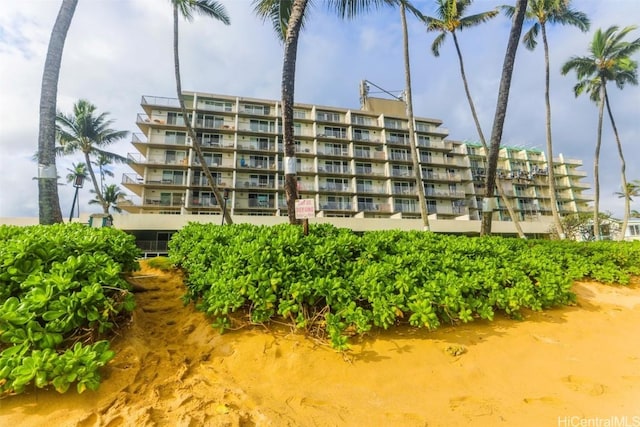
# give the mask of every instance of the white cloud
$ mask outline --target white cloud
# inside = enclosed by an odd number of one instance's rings
[[[175,96],[172,45],[172,13],[169,1],[151,0],[79,2],[66,42],[58,92],[59,108],[68,112],[76,100],[84,97],[112,115],[114,128],[136,132],[135,121],[141,95]],[[37,146],[39,92],[48,38],[61,2],[27,0],[20,2],[5,2],[0,19],[0,151],[0,165],[6,178],[0,192],[0,216],[37,216],[36,164],[30,160]],[[325,12],[319,1],[299,42],[296,99],[300,102],[358,108],[358,81],[366,78],[387,89],[400,90],[405,86],[398,10],[386,8],[351,22],[344,22]],[[192,23],[180,22],[183,89],[271,99],[279,98],[282,49],[269,23],[264,24],[252,14],[250,0],[224,1],[233,24],[229,27],[197,15]],[[640,2],[636,0],[574,1],[574,7],[587,13],[592,21],[592,30],[587,35],[574,28],[555,28],[550,31],[552,78],[553,137],[557,153],[584,160],[584,168],[591,178],[597,109],[587,98],[575,100],[572,92],[575,76],[560,76],[559,67],[572,55],[584,55],[594,29],[615,24],[622,26],[640,22]],[[454,139],[477,139],[460,80],[457,59],[450,37],[441,49],[441,58],[433,58],[429,49],[434,36],[409,15],[414,108],[417,115],[442,119]],[[487,138],[490,134],[509,22],[502,16],[481,27],[463,31],[459,36],[471,89]],[[505,143],[544,148],[543,60],[541,46],[532,53],[520,45],[503,139]],[[640,178],[640,165],[635,161],[640,155],[640,87],[627,87],[623,92],[611,87],[611,101],[625,149],[629,179]],[[621,213],[622,201],[612,194],[619,189],[619,164],[610,125],[605,121],[601,168],[602,208]],[[67,216],[74,191],[71,185],[59,187],[63,214]],[[476,1],[470,13],[490,9],[501,1]],[[128,141],[123,141],[113,148],[121,155],[134,151]],[[433,14],[433,1],[423,0],[414,2],[427,14]],[[58,174],[64,176],[74,159],[59,159]],[[82,210],[87,211],[88,188],[81,190]],[[132,172],[127,168],[115,167],[117,183],[122,172]]]

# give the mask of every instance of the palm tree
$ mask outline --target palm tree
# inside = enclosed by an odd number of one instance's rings
[[[579,57],[575,56],[569,59],[563,66],[561,70],[563,76],[575,69],[578,81],[574,88],[574,93],[576,97],[585,92],[589,93],[591,100],[598,102],[598,119],[596,145],[594,159],[594,184],[595,193],[593,221],[596,241],[600,239],[599,220],[599,199],[600,195],[599,176],[599,157],[602,139],[602,124],[605,104],[608,104],[606,85],[609,81],[615,82],[616,86],[622,89],[626,83],[638,84],[637,69],[637,62],[631,60],[630,56],[640,49],[640,38],[629,42],[623,40],[628,33],[634,30],[637,26],[629,26],[619,30],[617,26],[612,26],[604,31],[598,29],[595,33],[589,48],[590,55]],[[619,152],[622,163],[623,188],[627,187],[621,146],[617,138]],[[610,119],[613,117],[609,108]]]
[[[640,180],[635,180],[631,182],[627,183],[625,175],[623,171],[623,180],[626,184],[625,187],[626,191],[614,193],[620,198],[624,198],[625,206],[623,221],[621,228],[623,231],[619,237],[620,240],[624,240],[624,233],[627,228],[629,217],[632,216],[632,212],[630,208],[630,205],[634,197],[640,197]],[[624,162],[623,165],[624,168]]]
[[[451,33],[457,53],[463,85],[481,143],[486,153],[490,152],[479,121],[466,76],[462,54],[457,37],[456,30],[460,30],[473,27],[485,22],[498,15],[498,11],[494,10],[463,17],[467,7],[471,4],[471,0],[435,0],[438,6],[436,10],[437,17],[425,17],[424,21],[427,26],[427,31],[435,31],[440,33],[433,42],[431,48],[433,55],[437,57],[440,55],[440,48],[444,42],[447,34]],[[498,193],[509,213],[518,234],[522,238],[526,237],[523,231],[518,218],[510,202],[505,193],[499,178],[496,178],[496,186]]]
[[[296,64],[298,39],[306,17],[306,9],[312,4],[312,0],[254,0],[254,12],[265,21],[270,21],[277,35],[284,45],[281,91],[282,99],[282,120],[284,155],[285,190],[289,220],[290,224],[296,224],[295,211],[295,201],[297,197],[297,181],[295,151],[295,144],[293,130],[293,110]],[[323,3],[331,10],[336,11],[340,17],[353,18],[373,8],[385,5],[405,4],[412,12],[420,14],[405,0],[327,0]]]
[[[504,60],[496,108],[493,125],[489,150],[486,183],[486,192],[483,209],[483,214],[481,226],[481,235],[491,235],[493,194],[496,183],[496,174],[498,157],[508,102],[510,88],[518,42],[521,33],[528,0],[517,0],[515,13],[511,28]]]
[[[73,183],[75,190],[69,217],[69,222],[71,222],[73,215],[75,206],[77,201],[77,205],[78,217],[80,212],[80,204],[78,196],[79,189],[83,187],[84,181],[88,175],[86,164],[82,162],[76,164],[72,162],[72,168],[67,168],[68,173],[66,178],[68,183]]]
[[[112,164],[112,160],[102,154],[99,154],[96,159],[91,163],[99,168],[100,180],[100,187],[103,192],[104,190],[104,183],[105,177],[114,177],[114,173],[106,167]]]
[[[122,209],[117,206],[117,203],[123,199],[126,195],[118,186],[114,184],[110,184],[105,187],[100,199],[94,189],[90,191],[96,195],[96,197],[88,202],[90,204],[96,204],[100,205],[104,207],[106,203],[106,208],[104,213],[108,214],[111,209],[117,213],[121,213]]]
[[[65,40],[77,5],[78,0],[63,0],[50,37],[45,63],[41,88],[39,115],[40,115],[38,144],[38,150],[37,154],[39,167],[38,179],[39,201],[39,224],[45,224],[59,223],[63,221],[61,212],[58,192],[55,156],[56,150],[55,124],[56,118],[57,90],[60,69]]]
[[[212,191],[219,207],[223,207],[223,197],[209,168],[203,155],[198,137],[194,130],[188,115],[182,95],[179,55],[179,16],[188,21],[192,21],[194,13],[202,14],[222,22],[227,25],[231,22],[224,7],[215,0],[171,0],[173,8],[173,40],[174,68],[176,84],[176,89],[180,107],[188,133],[192,141],[192,145],[203,171],[209,182]],[[222,215],[228,224],[232,224],[231,214],[227,211],[223,210]]]
[[[537,37],[541,32],[543,41],[545,64],[545,95],[546,117],[546,148],[549,165],[548,170],[549,187],[552,215],[560,239],[566,238],[561,222],[557,204],[555,176],[553,165],[553,151],[551,125],[550,86],[550,69],[549,50],[547,34],[547,23],[575,26],[584,32],[588,31],[591,22],[584,13],[571,9],[571,0],[529,0],[526,16],[527,20],[532,21],[532,26],[523,37],[523,44],[530,50],[534,50],[537,45]],[[508,16],[512,16],[514,10],[512,6],[502,6]]]
[[[117,154],[106,151],[104,148],[129,135],[127,131],[117,131],[108,127],[114,122],[108,119],[108,113],[96,114],[96,106],[85,100],[79,100],[74,105],[73,114],[67,115],[58,112],[56,123],[56,128],[60,145],[57,150],[58,154],[67,155],[79,152],[83,154],[86,166],[92,181],[97,199],[101,201],[104,213],[108,213],[108,204],[104,199],[94,171],[92,167],[91,157],[104,156],[113,162],[126,163],[127,159]]]
[[[416,174],[416,184],[418,199],[421,211],[421,218],[423,222],[423,230],[429,230],[428,210],[426,203],[424,184],[421,178],[421,171],[416,141],[413,110],[411,84],[409,48],[407,24],[406,17],[405,4],[401,2],[400,9],[403,37],[403,50],[405,73],[405,102],[408,121],[409,139],[412,157],[414,173]]]

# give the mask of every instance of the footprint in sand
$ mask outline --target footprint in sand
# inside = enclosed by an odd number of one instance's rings
[[[575,391],[587,394],[593,396],[598,396],[604,394],[607,388],[602,384],[596,383],[591,381],[590,379],[573,375],[569,375],[562,378],[562,381],[570,388]]]

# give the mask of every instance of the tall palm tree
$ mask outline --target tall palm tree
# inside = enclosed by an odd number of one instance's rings
[[[104,213],[109,213],[110,209],[118,213],[122,213],[122,209],[117,206],[118,202],[123,199],[127,195],[118,186],[114,184],[110,184],[105,187],[102,195],[102,199],[98,198],[95,190],[91,190],[92,193],[96,194],[96,197],[88,202],[90,204],[96,204],[100,205],[104,207],[106,203],[106,209]]]
[[[79,152],[83,154],[86,166],[92,181],[97,199],[102,203],[104,213],[108,213],[108,204],[104,199],[99,184],[92,166],[91,158],[103,155],[112,161],[118,163],[127,163],[127,158],[105,150],[106,147],[120,140],[128,135],[128,131],[117,131],[110,128],[113,121],[108,119],[108,113],[97,114],[95,105],[86,100],[79,100],[74,105],[72,114],[58,113],[56,123],[57,136],[60,146],[56,151],[61,155],[70,155]]]
[[[85,163],[81,162],[76,164],[72,162],[72,168],[67,168],[68,173],[66,177],[68,183],[72,183],[75,190],[69,217],[69,222],[71,222],[76,204],[77,201],[77,212],[79,217],[80,209],[80,204],[78,196],[79,190],[83,185],[85,179],[87,178],[88,174],[87,168]]]
[[[631,211],[630,205],[634,198],[640,197],[640,180],[636,180],[626,183],[625,187],[626,191],[616,192],[615,194],[620,198],[624,198],[625,204],[625,211],[624,216],[623,223],[621,227],[622,232],[619,236],[619,240],[624,240],[624,235],[626,231],[628,223],[629,217],[634,217],[633,213],[638,211]]]
[[[546,117],[546,145],[547,157],[549,165],[548,170],[549,188],[552,214],[555,226],[560,239],[566,238],[561,222],[557,204],[555,176],[553,165],[553,150],[551,124],[550,85],[550,69],[549,50],[547,32],[547,24],[555,24],[575,26],[583,32],[588,31],[590,24],[588,17],[582,12],[577,11],[571,8],[571,0],[529,0],[525,19],[532,22],[531,28],[525,33],[522,40],[527,49],[534,50],[537,45],[538,34],[542,34],[545,64],[545,95]],[[514,11],[513,6],[502,6],[508,16],[512,16]]]
[[[99,154],[96,159],[91,163],[99,168],[100,182],[100,187],[104,192],[104,183],[105,177],[114,177],[114,173],[109,169],[107,167],[112,164],[112,160],[102,154]]]
[[[599,158],[602,139],[602,125],[605,105],[608,101],[606,86],[607,82],[614,82],[618,88],[622,89],[626,83],[638,84],[637,62],[631,60],[630,56],[640,49],[640,38],[629,42],[623,40],[629,32],[634,30],[637,26],[628,26],[621,30],[616,26],[611,26],[606,30],[598,29],[595,33],[589,48],[589,55],[580,57],[575,56],[569,59],[563,66],[561,70],[563,76],[575,69],[578,81],[574,88],[574,93],[576,97],[585,92],[589,93],[591,100],[598,102],[598,119],[596,145],[594,159],[594,186],[595,194],[593,219],[594,225],[594,233],[596,240],[600,240],[599,219],[599,199],[600,195],[599,174]],[[619,154],[621,154],[623,182],[622,188],[626,188],[625,167],[620,144],[618,138]],[[609,108],[610,118],[613,117]]]
[[[39,113],[40,119],[39,126],[38,149],[37,153],[39,168],[38,178],[39,204],[39,223],[44,225],[63,222],[58,193],[55,153],[56,149],[55,125],[56,117],[57,91],[62,55],[66,38],[77,4],[79,0],[63,0],[50,37],[45,63],[41,88]]]
[[[429,230],[428,210],[426,203],[424,184],[421,177],[421,170],[419,160],[415,132],[415,128],[412,98],[409,48],[408,33],[405,7],[405,3],[400,3],[400,10],[403,35],[403,51],[405,74],[405,102],[408,121],[409,139],[412,157],[414,173],[416,174],[416,184],[418,200],[420,207],[424,231]]]
[[[307,8],[313,4],[313,0],[253,0],[254,12],[265,21],[270,21],[279,39],[283,42],[284,48],[281,89],[282,103],[282,120],[284,155],[285,190],[289,220],[290,224],[296,224],[295,211],[295,201],[297,197],[297,178],[293,124],[293,112],[297,50],[299,35],[305,21]],[[353,18],[366,11],[384,5],[391,5],[404,4],[414,13],[418,12],[405,0],[326,0],[322,2],[331,10],[336,11],[340,17]]]
[[[176,89],[180,107],[189,136],[192,142],[192,146],[197,156],[204,173],[208,180],[212,191],[219,207],[223,207],[223,195],[220,191],[203,155],[198,137],[189,118],[182,95],[179,55],[179,17],[191,22],[195,13],[209,17],[228,25],[230,21],[224,6],[214,0],[170,0],[173,7],[173,39],[174,69],[176,84]],[[225,221],[229,224],[233,223],[230,213],[224,209],[222,213]]]
[[[486,154],[488,154],[489,150],[484,136],[470,91],[467,79],[462,55],[457,36],[456,30],[461,30],[479,25],[498,15],[498,10],[493,10],[463,17],[467,7],[471,4],[472,0],[436,0],[437,6],[436,13],[438,17],[425,17],[424,21],[427,26],[427,31],[441,32],[433,42],[431,48],[433,55],[437,57],[440,55],[440,48],[444,42],[448,33],[452,35],[458,58],[462,80],[466,95],[479,137]],[[510,201],[505,193],[499,178],[496,178],[496,186],[498,193],[509,213],[518,234],[522,238],[526,237]]]
[[[498,157],[508,102],[511,80],[514,66],[518,43],[522,30],[528,0],[517,0],[515,11],[504,60],[495,113],[487,162],[488,163],[486,181],[486,192],[483,209],[483,213],[481,225],[481,235],[487,235],[491,234],[492,219],[492,205],[494,190],[496,183],[496,174]]]

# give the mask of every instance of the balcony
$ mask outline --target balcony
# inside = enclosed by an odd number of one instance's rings
[[[198,208],[207,207],[219,207],[215,198],[205,198],[193,197],[189,202],[189,208],[193,208],[194,207]]]
[[[455,191],[441,190],[425,189],[425,196],[431,197],[446,198],[454,198],[458,199],[466,197],[466,192],[459,190]]]
[[[396,153],[392,152],[389,157],[390,157],[390,160],[395,161],[404,161],[408,162],[412,161],[411,156],[407,153]]]
[[[152,206],[171,207],[182,207],[182,202],[177,200],[171,200],[152,198],[146,198],[144,204],[145,206],[149,206],[154,207]]]
[[[415,188],[409,187],[393,187],[392,189],[392,193],[393,195],[412,196],[416,196],[417,192]]]
[[[176,98],[172,98],[152,96],[142,96],[141,105],[157,106],[161,107],[170,108],[180,108],[179,100]]]
[[[320,191],[327,192],[353,192],[353,190],[351,186],[343,184],[331,183],[320,183],[319,187]]]
[[[347,157],[349,156],[349,152],[347,148],[342,149],[326,147],[322,147],[324,148],[318,149],[318,155],[321,156]]]
[[[458,174],[450,173],[428,172],[423,172],[423,180],[435,181],[454,182],[462,182],[462,177]]]
[[[356,187],[357,193],[370,194],[386,194],[387,190],[383,187],[379,186],[357,185]]]
[[[331,202],[321,201],[320,204],[320,209],[322,210],[345,211],[351,211],[352,209],[352,204],[347,202]]]
[[[433,141],[429,140],[419,139],[417,145],[421,148],[428,148],[434,150],[449,152],[453,150],[453,145],[451,141]]]
[[[349,166],[326,165],[318,167],[318,172],[320,173],[331,174],[351,174],[351,170]]]
[[[275,152],[275,143],[247,142],[237,144],[239,150],[251,151],[270,152]]]
[[[275,189],[275,181],[266,181],[250,180],[248,181],[238,182],[236,188],[262,189]]]
[[[382,212],[387,213],[391,212],[390,205],[386,204],[375,203],[367,202],[358,202],[358,211],[363,212],[361,211],[368,212]]]

